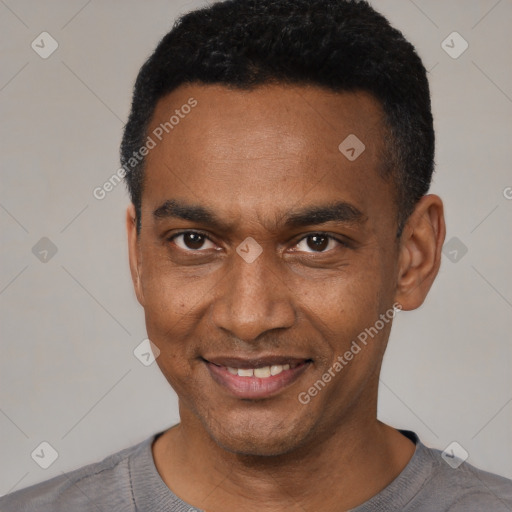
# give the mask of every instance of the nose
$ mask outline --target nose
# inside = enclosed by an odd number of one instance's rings
[[[235,253],[233,263],[223,284],[218,288],[218,292],[212,306],[212,319],[217,328],[224,330],[239,339],[248,342],[253,342],[266,332],[271,330],[289,328],[294,324],[296,316],[291,299],[291,292],[287,286],[276,262],[262,254],[255,261],[248,263]]]

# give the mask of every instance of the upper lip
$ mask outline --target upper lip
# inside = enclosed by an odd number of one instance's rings
[[[310,358],[275,355],[262,355],[262,356],[250,358],[244,358],[228,356],[202,357],[206,361],[214,364],[220,366],[244,369],[250,369],[268,366],[290,364],[295,365],[310,361]]]

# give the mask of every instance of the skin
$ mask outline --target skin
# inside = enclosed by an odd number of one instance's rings
[[[390,322],[306,405],[299,403],[298,394],[309,389],[349,349],[352,341],[398,301],[405,311],[421,306],[438,272],[445,231],[442,200],[433,194],[421,198],[398,240],[394,184],[380,175],[385,130],[381,105],[364,92],[332,93],[317,87],[269,85],[249,91],[232,90],[219,85],[188,84],[161,99],[155,111],[148,134],[192,97],[199,103],[148,155],[142,202],[141,229],[137,234],[133,204],[128,208],[126,217],[131,272],[138,301],[144,307],[148,336],[161,352],[156,362],[178,396],[181,423],[165,432],[152,446],[156,467],[167,486],[195,508],[216,511],[348,510],[364,502],[386,487],[404,468],[414,452],[414,444],[396,430],[376,420],[379,372],[390,331]],[[229,393],[212,378],[203,359],[232,356],[250,359],[261,355],[283,355],[312,360],[298,379],[276,394],[260,400],[241,399]],[[290,215],[305,208],[322,206],[339,201],[347,202],[362,213],[358,221],[341,220],[290,227],[285,224]],[[168,200],[209,208],[226,226],[208,226],[204,221],[155,216],[153,212]],[[351,133],[365,143],[365,151],[354,161],[349,161],[337,147]],[[249,264],[235,250],[249,236],[262,247],[262,253]],[[190,235],[171,238],[184,230],[197,230],[211,238],[190,243]],[[339,239],[311,239],[320,232]]]

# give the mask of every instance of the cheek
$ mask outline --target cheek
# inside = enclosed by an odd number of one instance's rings
[[[152,252],[148,250],[143,259],[144,263],[141,278],[141,283],[145,301],[145,309],[146,317],[153,325],[157,325],[161,328],[169,328],[181,319],[186,323],[187,316],[194,313],[194,309],[198,306],[207,294],[211,280],[188,275],[187,269],[177,269],[166,257],[164,252],[160,249]]]
[[[308,282],[301,297],[302,310],[314,328],[324,341],[323,347],[319,352],[318,369],[313,381],[323,377],[330,380],[320,398],[316,398],[318,407],[325,401],[336,403],[349,403],[373,382],[375,371],[381,359],[389,329],[389,323],[377,332],[370,330],[387,307],[385,275],[377,256],[367,255],[365,259],[361,257],[360,262],[355,259],[340,272],[326,279]]]
[[[295,281],[291,286],[299,306],[320,331],[324,332],[327,339],[332,338],[347,340],[347,337],[357,335],[359,330],[365,328],[369,323],[373,323],[380,313],[383,306],[381,299],[384,284],[380,267],[367,261],[364,263],[352,262],[343,269],[329,275],[325,272],[321,278]]]
[[[141,282],[145,301],[144,310],[148,337],[159,348],[160,352],[157,362],[165,376],[170,380],[171,375],[179,379],[186,378],[192,372],[191,365],[197,356],[194,332],[199,322],[198,308],[206,292],[200,280],[193,282],[184,282],[183,276],[181,279],[176,271],[172,272],[168,264],[148,257],[145,261],[145,268],[141,278]],[[172,382],[173,388],[178,383]]]

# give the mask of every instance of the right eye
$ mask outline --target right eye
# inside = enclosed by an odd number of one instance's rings
[[[215,248],[215,244],[204,234],[199,232],[193,231],[187,231],[172,235],[168,240],[173,242],[181,249],[190,252],[196,252],[200,250],[205,250]],[[207,247],[204,247],[206,243]]]

